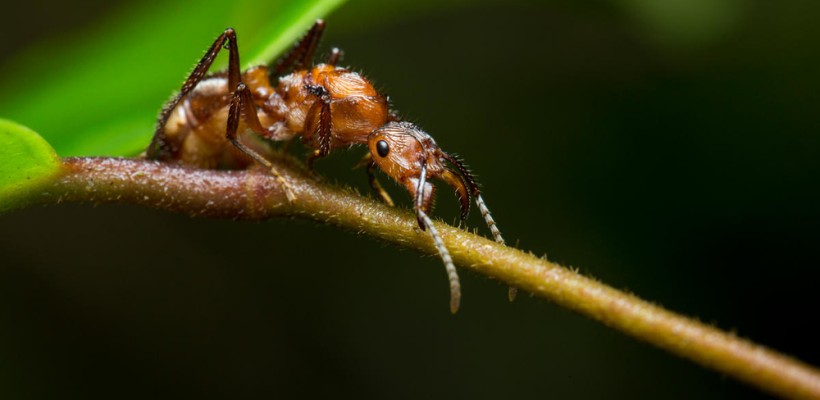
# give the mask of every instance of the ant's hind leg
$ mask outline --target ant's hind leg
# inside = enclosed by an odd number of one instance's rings
[[[205,76],[222,47],[229,49],[230,55],[229,65],[232,70],[229,76],[229,87],[236,87],[239,81],[239,67],[238,50],[236,44],[236,32],[231,28],[227,28],[211,45],[184,83],[176,96],[164,106],[158,119],[153,139],[146,152],[148,158],[155,159],[163,159],[174,154],[179,150],[170,148],[170,144],[165,141],[165,127],[172,112],[183,98],[188,95]]]
[[[231,100],[228,118],[226,137],[233,145],[259,163],[267,168],[276,178],[282,186],[289,201],[292,202],[296,200],[296,196],[293,191],[292,187],[271,162],[258,153],[241,142],[237,135],[240,115],[250,129],[256,133],[264,137],[268,132],[262,126],[255,111],[255,108],[252,101],[252,95],[244,83],[240,82],[237,86]]]
[[[275,78],[292,68],[297,69],[305,68],[310,64],[317,46],[325,27],[325,22],[322,20],[317,20],[304,36],[288,51],[284,57],[280,58],[275,68],[270,71],[270,77]]]

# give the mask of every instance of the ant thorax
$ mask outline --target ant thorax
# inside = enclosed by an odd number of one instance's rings
[[[251,95],[253,106],[261,127],[267,131],[265,138],[270,141],[286,141],[300,134],[307,147],[320,148],[319,133],[323,106],[332,114],[329,149],[367,143],[368,134],[388,121],[388,106],[386,98],[380,95],[369,81],[359,74],[346,69],[325,64],[320,64],[309,70],[298,70],[279,78],[275,88],[271,85],[268,68],[264,66],[253,67],[242,73],[242,80]],[[251,159],[233,146],[225,137],[225,127],[228,117],[232,92],[228,87],[227,74],[223,72],[207,76],[179,101],[171,113],[164,127],[165,141],[173,150],[170,158],[185,164],[208,168],[243,168],[253,163]],[[264,153],[268,152],[242,118],[237,129],[237,135],[257,152]]]
[[[303,142],[310,147],[320,149],[319,135],[323,106],[327,107],[327,111],[332,116],[330,123],[331,136],[330,149],[347,147],[353,144],[365,144],[370,133],[385,124],[388,119],[388,106],[386,98],[378,93],[371,83],[361,75],[343,68],[327,64],[318,64],[310,70],[299,70],[279,78],[279,82],[275,94],[270,97],[265,107],[280,116],[287,129],[301,134]]]

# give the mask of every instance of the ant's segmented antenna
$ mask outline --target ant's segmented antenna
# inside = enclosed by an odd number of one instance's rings
[[[460,280],[450,254],[437,230],[434,226],[431,220],[424,210],[424,193],[427,171],[425,158],[421,156],[420,161],[421,165],[417,188],[417,195],[415,209],[419,225],[422,230],[427,230],[433,239],[438,252],[444,263],[450,285],[450,311],[454,314],[458,311],[461,297]]]
[[[475,200],[480,212],[482,216],[485,220],[496,242],[502,244],[506,244],[498,229],[494,220],[491,215],[489,210],[486,205],[480,193],[475,195]]]
[[[506,243],[501,235],[496,223],[492,217],[490,212],[480,192],[478,185],[470,172],[462,162],[456,157],[442,152],[443,157],[457,168],[461,175],[469,186],[478,208],[496,242],[502,245]],[[508,291],[508,297],[510,301],[514,300],[517,294],[517,289],[511,286]]]
[[[444,263],[450,286],[450,310],[454,315],[458,310],[460,305],[461,293],[460,283],[458,274],[451,257],[440,235],[427,214],[419,208],[416,212],[419,219],[424,222],[430,235],[432,236],[436,247]]]
[[[417,195],[415,208],[423,214],[424,202],[424,190],[426,182],[426,159],[422,158],[420,160],[420,174],[418,179],[417,190]],[[417,215],[417,218],[419,226],[422,230],[426,230],[426,221],[423,220],[420,215]]]

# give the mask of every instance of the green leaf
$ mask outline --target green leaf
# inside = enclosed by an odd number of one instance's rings
[[[156,116],[164,103],[180,86],[195,63],[218,34],[228,27],[237,29],[241,60],[244,66],[269,62],[282,52],[318,18],[323,17],[344,0],[240,0],[229,2],[218,0],[184,0],[164,3],[144,2],[116,10],[102,21],[79,32],[68,33],[20,53],[0,71],[0,114],[25,124],[38,132],[63,156],[87,156],[94,155],[127,156],[138,154],[147,146],[153,133]],[[227,56],[221,54],[212,70],[225,68]]]
[[[11,121],[0,119],[0,212],[10,210],[23,203],[25,199],[43,185],[51,181],[60,171],[60,161],[54,149],[40,136],[35,132],[28,128]]]

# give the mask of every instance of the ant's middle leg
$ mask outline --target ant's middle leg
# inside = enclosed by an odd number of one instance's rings
[[[266,159],[254,150],[242,143],[239,139],[237,133],[240,117],[243,119],[250,129],[260,136],[266,137],[269,133],[261,124],[256,113],[251,93],[245,84],[240,82],[237,86],[231,99],[227,127],[226,137],[233,145],[269,170],[281,184],[289,201],[292,202],[296,200],[296,196],[293,191],[292,187],[271,162]]]

